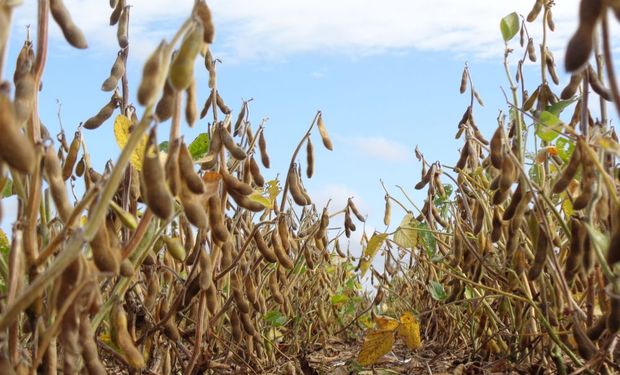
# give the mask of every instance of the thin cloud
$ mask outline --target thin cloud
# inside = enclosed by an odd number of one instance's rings
[[[410,152],[408,147],[402,144],[384,137],[368,137],[358,136],[356,137],[344,138],[340,140],[349,144],[350,144],[353,149],[357,150],[361,153],[384,161],[393,162],[401,162],[409,160],[411,152]]]
[[[281,0],[247,1],[237,0],[214,0],[209,2],[213,12],[217,30],[215,51],[230,61],[265,59],[284,59],[292,54],[311,53],[345,54],[359,56],[412,49],[450,52],[483,58],[500,58],[503,54],[503,43],[499,29],[499,22],[502,17],[513,11],[526,15],[530,10],[531,2],[482,0],[474,2],[458,0],[437,0],[431,3],[419,0],[388,0],[381,2],[365,0],[299,0],[295,1]],[[170,0],[133,0],[131,4],[130,40],[134,57],[144,59],[162,38],[169,37],[191,11],[194,0],[178,0],[171,6]],[[108,21],[111,10],[106,1],[65,0],[74,20],[84,31],[92,49],[106,51],[116,49],[115,27],[110,27]],[[550,34],[548,42],[554,50],[561,49],[576,27],[578,0],[565,0],[552,9],[558,32]],[[15,12],[18,25],[36,25],[36,2],[27,2]],[[540,40],[540,24],[539,20],[532,24],[527,24],[530,34]],[[53,39],[63,38],[54,24],[50,28]]]

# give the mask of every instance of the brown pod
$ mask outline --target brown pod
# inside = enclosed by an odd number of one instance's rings
[[[613,334],[617,333],[620,329],[620,296],[616,293],[619,293],[617,287],[614,295],[610,296],[610,307],[609,312],[607,316],[606,322],[606,326],[608,331]]]
[[[474,223],[474,227],[473,231],[475,235],[479,234],[483,227],[485,215],[484,210],[480,204],[477,204],[476,207],[475,219]]]
[[[264,130],[260,132],[260,133],[258,142],[261,159],[261,161],[264,167],[268,169],[270,168],[270,159],[268,154],[267,151],[266,141],[264,135]]]
[[[564,268],[564,272],[566,279],[570,282],[579,271],[581,269],[583,260],[583,251],[585,239],[587,235],[586,229],[577,218],[573,217],[571,219],[571,240]]]
[[[253,156],[249,158],[250,165],[249,163],[249,165],[250,173],[252,177],[252,179],[257,186],[262,187],[264,186],[265,182],[264,178],[260,172],[260,169],[257,162],[256,161]]]
[[[235,159],[240,160],[244,160],[247,156],[245,151],[239,146],[235,142],[231,135],[225,127],[221,126],[219,129],[220,136],[222,143],[225,147]]]
[[[239,315],[241,319],[242,325],[244,329],[248,335],[253,336],[257,334],[257,332],[252,322],[248,313],[242,312]]]
[[[117,250],[110,247],[109,234],[105,224],[102,224],[90,242],[90,246],[92,251],[93,260],[99,271],[118,275],[120,271],[120,254]]]
[[[347,205],[351,210],[356,217],[360,222],[365,222],[365,218],[360,212],[352,200],[352,198],[348,198]],[[325,208],[321,217],[321,227],[323,228],[324,221],[325,219],[323,218],[326,218],[325,229],[329,221],[329,216],[327,213],[326,208]]]
[[[122,12],[126,5],[124,0],[121,0],[117,1],[114,7],[113,11],[110,16],[110,26],[116,25],[118,22],[120,18]]]
[[[200,176],[195,172],[194,167],[193,161],[188,149],[183,141],[180,146],[178,160],[180,176],[183,181],[190,191],[196,194],[201,194],[205,192],[204,184]]]
[[[212,285],[213,275],[213,267],[211,257],[204,250],[200,250],[199,255],[200,272],[199,277],[199,283],[200,289],[205,291]]]
[[[246,295],[248,299],[252,304],[256,306],[259,302],[258,301],[258,292],[252,278],[253,277],[247,276],[244,279],[244,283]]]
[[[125,359],[132,368],[141,369],[146,366],[144,359],[140,350],[135,345],[127,328],[127,317],[125,311],[120,303],[116,303],[112,308],[110,315],[111,326],[116,345],[120,348]]]
[[[291,194],[295,203],[300,206],[305,206],[311,204],[306,200],[306,196],[303,193],[300,183],[300,179],[297,174],[297,169],[294,165],[289,171],[288,178],[288,182]]]
[[[565,63],[565,68],[567,72],[572,72],[576,71],[584,65],[588,60],[592,51],[593,45],[593,34],[597,21],[603,10],[603,0],[583,0],[580,2],[579,19],[579,25],[577,30],[570,40],[566,48]]]
[[[549,9],[547,10],[547,14],[546,21],[547,25],[552,32],[555,31],[555,22],[554,22],[551,9]]]
[[[62,171],[62,178],[64,182],[71,176],[73,172],[73,168],[76,162],[79,149],[81,145],[81,134],[79,130],[75,132],[74,137],[70,145],[69,151],[66,156]]]
[[[84,365],[89,375],[105,375],[107,372],[100,359],[98,353],[97,345],[93,329],[91,327],[91,322],[87,314],[82,314],[80,318],[79,329],[79,344],[82,350],[82,356],[84,360]]]
[[[187,122],[190,127],[194,127],[193,126],[197,118],[197,103],[196,99],[197,93],[196,83],[194,79],[186,90],[185,117]]]
[[[281,238],[277,230],[273,230],[271,237],[271,241],[272,247],[280,265],[288,269],[294,269],[294,264],[287,253],[281,241]]]
[[[460,156],[455,167],[455,170],[462,170],[466,165],[470,155],[472,155],[473,151],[469,140],[467,140],[464,145],[461,151]]]
[[[234,128],[234,133],[232,133],[236,136],[242,133],[243,127],[245,123],[247,114],[248,106],[247,102],[243,102],[241,109],[238,114],[233,130]]]
[[[183,207],[184,213],[189,222],[197,228],[202,229],[207,229],[208,225],[208,219],[204,209],[201,203],[200,196],[196,195],[189,191],[188,192],[184,186],[181,189],[180,199]]]
[[[165,58],[165,52],[167,45],[165,41],[162,41],[155,50],[148,58],[145,63],[143,68],[142,79],[138,88],[137,97],[139,103],[143,106],[150,106],[154,104],[161,89],[161,80],[160,78],[163,74],[166,63]]]
[[[579,321],[574,317],[572,328],[573,335],[578,351],[582,358],[589,360],[594,357],[598,350],[594,344],[587,335],[584,329]]]
[[[607,254],[606,258],[609,265],[612,269],[616,263],[620,262],[620,223],[615,223],[615,228],[611,237]],[[616,212],[616,217],[618,217]]]
[[[256,244],[257,248],[263,257],[267,262],[276,263],[278,260],[274,252],[267,244],[264,240],[262,235],[260,231],[256,230],[253,237],[254,241]]]
[[[14,108],[15,120],[20,128],[23,124],[30,119],[33,114],[33,100],[35,93],[35,82],[33,73],[27,72],[15,82]]]
[[[234,310],[233,309],[230,313],[230,318],[232,337],[235,341],[236,342],[241,342],[243,337],[243,333],[242,331],[241,324],[238,311]]]
[[[245,196],[249,195],[254,192],[254,189],[248,184],[241,181],[224,170],[222,170],[221,173],[223,182],[227,192],[234,192],[240,195],[244,195]]]
[[[306,173],[307,178],[311,178],[313,176],[314,168],[314,154],[312,142],[310,137],[309,136],[307,141],[306,148],[306,154],[307,158]]]
[[[510,193],[510,189],[505,190],[496,190],[493,196],[493,203],[494,205],[498,205],[504,202],[508,197]]]
[[[162,96],[157,103],[155,110],[156,117],[161,122],[165,121],[171,118],[175,103],[175,95],[176,97],[175,89],[171,85],[167,79],[163,88],[163,92]]]
[[[586,208],[590,204],[594,191],[594,186],[596,177],[595,174],[595,167],[593,162],[588,156],[584,149],[582,160],[582,175],[580,183],[581,193],[573,202],[573,210],[580,210]],[[583,147],[590,147],[584,144]]]
[[[517,177],[517,172],[513,162],[509,157],[504,157],[502,163],[502,171],[501,176],[499,182],[499,190],[504,191],[508,190],[513,183]]]
[[[322,113],[319,113],[319,115],[317,121],[317,126],[325,148],[329,150],[333,150],[333,145],[327,131],[322,118]]]
[[[528,14],[527,19],[528,22],[533,22],[538,16],[544,5],[543,0],[536,0],[535,5],[534,3],[533,7]]]
[[[50,0],[50,11],[55,21],[61,29],[65,38],[69,44],[78,49],[84,49],[88,47],[87,42],[82,32],[79,28],[73,21],[69,12],[62,1],[63,0]]]
[[[8,98],[0,92],[0,159],[4,160],[9,166],[23,173],[29,174],[33,171],[36,160],[34,146],[28,137],[20,132],[16,123],[13,110],[12,105]]]
[[[559,194],[567,189],[568,185],[575,175],[580,164],[582,159],[581,153],[581,142],[578,142],[565,169],[562,172],[559,178],[554,184],[552,188],[553,193]]]
[[[547,255],[549,244],[549,240],[545,231],[542,225],[539,229],[539,232],[535,250],[535,258],[533,263],[528,273],[528,279],[531,281],[535,280],[539,277],[546,262]]]
[[[77,177],[82,177],[85,171],[85,164],[84,157],[82,157],[78,162],[76,165],[75,169],[75,173]]]
[[[271,273],[270,273],[268,281],[269,288],[273,298],[275,302],[281,305],[283,305],[285,301],[279,286],[277,279],[277,275],[275,271]]]
[[[588,337],[589,338],[594,341],[596,341],[600,338],[604,331],[606,327],[606,318],[605,316],[601,316],[592,326],[587,329],[586,333]]]
[[[208,113],[208,112],[212,107],[213,92],[211,92],[206,101],[200,114],[200,119],[203,119]]]
[[[460,83],[459,92],[462,94],[466,92],[469,75],[468,74],[467,68],[465,67],[462,73],[461,81]]]
[[[541,90],[539,85],[535,90],[530,96],[526,98],[525,96],[523,99],[522,110],[524,111],[528,111],[531,109],[538,98]],[[516,128],[516,124],[517,123],[513,122],[508,135],[509,138],[513,137],[514,134],[513,134]]]
[[[217,313],[218,307],[218,297],[217,290],[214,283],[211,283],[210,287],[206,290],[207,302],[207,307],[210,313],[213,314]]]
[[[117,37],[118,43],[121,49],[127,48],[128,44],[128,36],[129,16],[129,12],[130,6],[125,6],[122,10],[118,24],[117,31]]]
[[[46,149],[44,156],[44,168],[45,174],[58,215],[63,222],[66,224],[74,207],[69,203],[66,186],[62,177],[60,163],[56,152],[51,146]]]
[[[417,190],[420,190],[424,188],[430,181],[432,176],[435,174],[436,166],[434,163],[429,169],[426,174],[423,175],[421,181],[416,184],[414,188]]]
[[[545,56],[546,66],[554,84],[559,85],[560,82],[559,77],[555,68],[555,63],[552,55],[550,51],[548,50],[546,51],[545,52]]]
[[[601,96],[601,97],[607,101],[613,101],[613,99],[610,90],[606,88],[600,80],[596,72],[590,64],[588,64],[588,73],[589,83],[594,92]]]
[[[517,187],[512,196],[510,203],[504,212],[502,218],[502,220],[506,221],[510,221],[514,216],[521,201],[523,197],[523,188],[520,182]]]
[[[502,222],[499,211],[499,207],[496,206],[494,209],[494,212],[492,220],[492,225],[491,240],[494,244],[495,243],[500,240],[502,233]]]
[[[108,103],[103,107],[100,110],[96,115],[90,118],[85,122],[83,123],[83,127],[87,129],[92,130],[96,129],[104,123],[107,120],[111,117],[118,105],[118,103],[116,95],[113,95]]]
[[[571,75],[570,80],[566,87],[562,90],[560,97],[563,100],[567,100],[573,97],[576,93],[583,78],[582,72],[578,72]]]
[[[172,196],[178,195],[181,189],[181,175],[179,163],[179,157],[181,146],[181,138],[177,138],[168,146],[168,154],[164,168],[167,182]]]
[[[228,229],[225,224],[223,214],[221,208],[221,201],[219,195],[215,194],[208,199],[208,216],[209,226],[211,230],[212,235],[217,242],[222,243],[226,243],[229,237],[229,233]]]
[[[155,130],[152,129],[149,137],[149,141],[146,148],[143,162],[142,177],[144,181],[145,198],[145,202],[155,215],[166,221],[173,214],[173,198],[165,183],[164,169],[161,164],[159,156],[159,152],[155,136]]]
[[[103,82],[101,90],[106,91],[112,91],[116,89],[119,80],[121,79],[125,72],[124,56],[122,52],[119,52],[115,61],[111,69],[109,77]]]
[[[202,24],[203,28],[203,42],[209,44],[213,43],[215,29],[212,21],[212,17],[211,12],[205,1],[201,0],[196,3],[194,10],[195,14]]]
[[[500,124],[494,133],[491,139],[490,144],[490,159],[493,166],[497,169],[501,169],[503,158],[503,147],[502,149],[504,134],[503,126]]]
[[[286,217],[284,215],[280,215],[278,218],[277,223],[277,228],[281,241],[281,243],[285,251],[288,252],[291,246],[290,245],[289,229],[287,225]]]
[[[241,291],[241,287],[237,275],[231,275],[230,285],[232,296],[239,311],[246,314],[250,312],[250,305]]]
[[[223,99],[220,95],[219,92],[216,91],[216,104],[222,113],[223,113],[227,115],[231,113],[232,112],[230,108],[226,105]]]

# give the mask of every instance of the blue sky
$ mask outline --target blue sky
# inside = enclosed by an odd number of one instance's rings
[[[485,107],[476,109],[476,119],[483,133],[489,137],[496,126],[497,111],[507,109],[500,88],[508,86],[502,64],[504,46],[499,29],[500,18],[513,11],[526,15],[534,1],[456,0],[421,1],[417,0],[363,1],[297,1],[271,0],[256,2],[235,0],[209,2],[215,16],[216,38],[212,51],[224,63],[218,67],[218,86],[225,101],[236,113],[243,99],[254,98],[250,107],[250,119],[256,127],[264,117],[269,117],[266,134],[273,167],[263,173],[268,179],[285,172],[292,152],[317,110],[321,109],[334,144],[333,153],[322,148],[318,134],[314,136],[316,155],[315,176],[305,184],[319,203],[334,197],[333,208],[343,207],[348,196],[354,196],[361,210],[369,215],[368,227],[383,230],[383,192],[378,179],[383,179],[390,190],[396,194],[395,184],[401,184],[421,206],[423,194],[412,190],[420,175],[421,166],[414,158],[413,150],[417,144],[428,161],[440,160],[451,166],[457,159],[461,142],[453,139],[458,122],[469,101],[468,95],[459,95],[458,88],[463,65],[467,60],[477,89],[485,102]],[[70,49],[62,38],[55,24],[51,23],[51,46],[41,94],[41,119],[54,135],[58,132],[57,99],[62,102],[62,120],[70,137],[78,124],[97,112],[109,100],[109,94],[98,91],[116,56],[115,28],[107,26],[110,10],[106,1],[66,0],[66,4],[89,41],[90,48],[85,51]],[[193,1],[135,0],[131,12],[129,78],[134,99],[143,61],[163,37],[169,38],[190,11]],[[550,34],[549,41],[558,61],[562,61],[563,47],[576,26],[577,0],[565,0],[553,8],[558,32]],[[118,153],[110,121],[95,131],[83,131],[95,165],[101,168],[108,159],[115,159]],[[11,39],[7,76],[12,73],[14,61],[25,34],[24,24],[34,24],[36,13],[33,1],[18,9]],[[206,73],[201,62],[197,64],[200,107],[207,95]],[[539,79],[539,70],[527,67],[531,92]],[[205,129],[207,123],[201,120],[194,129],[182,128],[188,138]],[[540,43],[540,22],[528,26],[536,42]],[[402,213],[395,209],[391,225],[399,224]],[[518,59],[516,55],[510,58],[514,68]],[[510,45],[518,48],[517,37]],[[167,133],[165,124],[159,136]]]

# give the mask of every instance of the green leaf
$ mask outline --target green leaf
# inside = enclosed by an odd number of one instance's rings
[[[500,23],[500,28],[504,41],[507,42],[513,38],[519,31],[520,27],[519,17],[516,12],[514,12],[509,14],[502,19]]]
[[[436,300],[438,301],[442,301],[446,300],[448,296],[442,284],[435,281],[430,281],[430,285],[428,287],[429,292],[431,293],[431,297]]]
[[[193,159],[198,159],[206,154],[209,150],[209,146],[210,142],[208,133],[200,133],[191,143],[188,147],[188,149]]]
[[[331,297],[331,303],[334,305],[339,305],[344,303],[347,302],[348,298],[345,294],[336,294]]]
[[[271,325],[273,327],[279,327],[283,326],[286,322],[287,318],[281,314],[278,310],[269,310],[264,316],[265,321]]]
[[[550,142],[557,138],[562,128],[562,122],[557,116],[552,113],[547,111],[542,111],[539,118],[539,123],[536,124],[536,135],[543,140],[547,142]]]
[[[567,138],[561,137],[556,140],[555,145],[558,151],[558,154],[564,162],[568,162],[575,148],[575,142]]]
[[[13,184],[11,179],[9,178],[8,177],[3,188],[2,193],[2,198],[6,198],[12,196],[14,193],[12,187]]]
[[[418,243],[418,238],[417,223],[414,219],[412,214],[408,213],[403,219],[399,227],[394,234],[393,241],[399,246],[405,249],[412,249],[416,247]]]
[[[429,232],[430,229],[426,223],[419,223],[418,228],[423,230],[418,231],[420,239],[421,239],[422,245],[427,254],[430,258],[434,258],[436,254],[436,240],[433,233]]]
[[[529,169],[528,174],[531,180],[538,184],[542,184],[543,179],[542,177],[544,174],[543,168],[541,164],[535,164]]]
[[[609,246],[610,238],[606,235],[593,226],[587,223],[584,223],[590,235],[590,239],[592,244],[596,247],[601,254],[606,254],[608,250]]]
[[[169,142],[167,141],[162,141],[158,146],[160,151],[162,151],[168,153],[169,147]]]
[[[362,257],[360,259],[359,267],[361,272],[361,276],[364,276],[369,267],[378,251],[385,241],[388,235],[387,233],[383,233],[379,234],[374,234],[368,242],[366,249],[364,249]]]
[[[558,101],[557,103],[547,106],[546,110],[556,116],[560,115],[562,111],[575,102],[578,99],[572,99],[568,100]]]

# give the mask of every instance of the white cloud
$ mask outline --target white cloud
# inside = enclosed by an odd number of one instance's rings
[[[365,0],[266,0],[260,1],[214,0],[208,2],[212,8],[217,30],[216,51],[231,60],[275,58],[280,59],[292,54],[308,52],[316,53],[345,54],[355,56],[410,49],[456,52],[468,56],[502,58],[503,46],[499,29],[499,19],[512,11],[527,15],[533,2],[482,0],[477,1],[447,0],[424,1],[420,0],[387,0],[380,2]],[[192,8],[193,0],[132,0],[130,35],[132,55],[144,58],[163,37],[170,37]],[[64,0],[76,22],[84,31],[93,49],[116,49],[115,28],[107,25],[111,11],[107,1]],[[562,48],[576,27],[578,0],[564,0],[552,9],[558,32],[550,35],[549,42],[554,49]],[[36,2],[27,2],[15,13],[19,25],[36,24]],[[535,24],[528,24],[529,31],[540,41],[540,19]],[[55,24],[50,27],[53,36],[61,37]]]
[[[412,153],[407,146],[384,137],[376,136],[357,136],[345,138],[343,137],[338,137],[341,142],[346,143],[355,150],[363,154],[377,158],[389,162],[401,162],[409,159]]]

